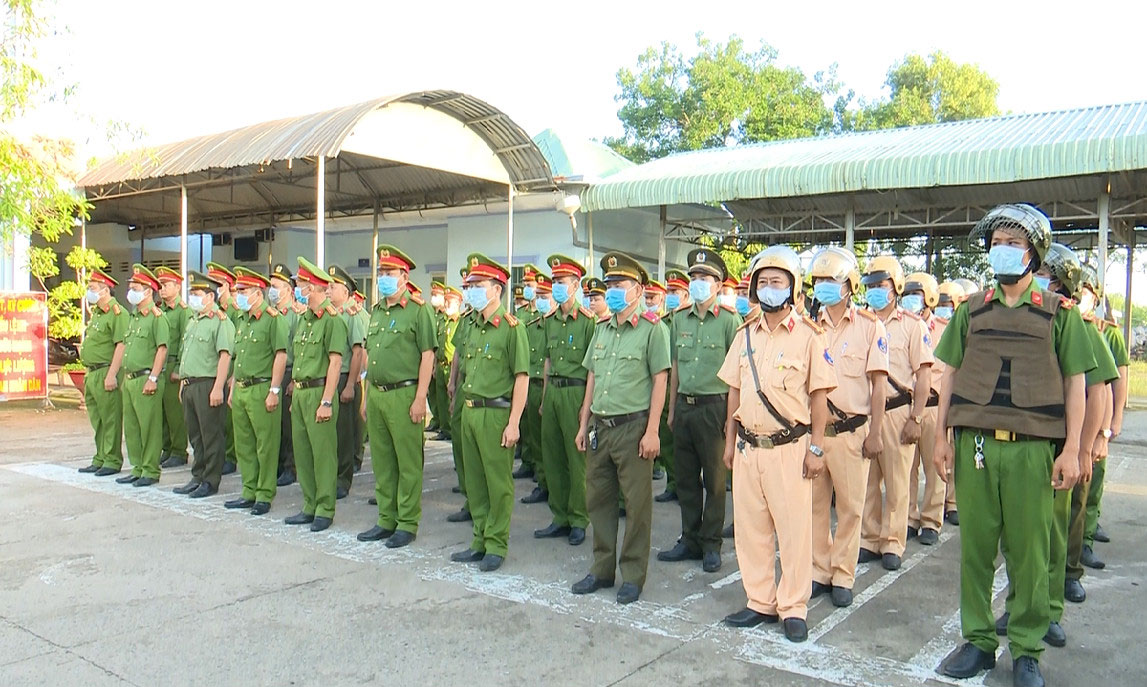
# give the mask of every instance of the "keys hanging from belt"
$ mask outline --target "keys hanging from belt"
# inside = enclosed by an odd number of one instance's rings
[[[984,441],[984,436],[979,433],[975,437],[974,441],[975,443],[975,452],[974,457],[976,470],[980,470],[984,469],[984,455],[983,451]]]

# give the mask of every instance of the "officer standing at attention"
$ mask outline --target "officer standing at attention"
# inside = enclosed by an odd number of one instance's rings
[[[341,499],[347,496],[352,483],[355,470],[356,438],[360,436],[358,426],[361,419],[359,409],[362,405],[361,388],[358,383],[365,332],[362,321],[352,315],[349,309],[357,284],[344,269],[337,265],[331,265],[328,269],[330,280],[328,284],[327,295],[332,305],[346,324],[348,335],[348,344],[343,353],[338,386],[339,408],[336,423],[338,450],[338,469],[336,499]]]
[[[432,310],[435,327],[436,340],[440,343],[444,341],[445,305],[445,285],[437,280],[432,280],[430,288],[430,298],[428,302]],[[443,426],[449,422],[443,420],[449,413],[444,413],[442,406],[443,400],[439,393],[439,386],[437,380],[439,376],[435,373],[430,386],[427,399],[431,415],[430,423],[426,428],[427,432],[439,434],[443,433]]]
[[[468,522],[472,520],[466,493],[466,485],[464,452],[465,448],[461,436],[461,417],[464,404],[458,393],[462,380],[462,362],[464,358],[466,344],[477,314],[470,305],[468,299],[464,298],[465,308],[459,317],[459,321],[451,340],[455,350],[448,379],[448,394],[451,405],[450,422],[453,460],[459,484],[457,492],[462,494],[464,501],[460,510],[447,516],[447,522]],[[460,275],[464,284],[469,273],[469,269],[466,265],[460,269]]]
[[[933,342],[937,346],[942,337],[942,333],[953,316],[957,306],[966,299],[967,295],[958,281],[948,281],[940,284],[938,304],[934,311],[934,317],[937,323],[937,329],[938,333],[932,336]],[[945,483],[944,512],[943,521],[954,526],[959,526],[959,519],[953,481]],[[938,359],[933,363],[933,388],[938,395],[940,389],[940,382],[946,365]]]
[[[882,451],[870,466],[861,533],[862,543],[858,559],[862,563],[880,560],[886,570],[899,570],[908,532],[908,479],[914,453],[914,445],[920,438],[923,415],[931,386],[930,368],[934,359],[926,326],[920,317],[897,306],[897,296],[903,292],[905,277],[899,261],[892,256],[880,256],[869,261],[861,282],[867,287],[865,297],[868,305],[884,324],[888,335],[889,372],[886,378],[890,387],[885,403],[885,420],[882,426]]]
[[[689,277],[682,270],[670,269],[666,271],[666,283],[667,293],[665,301],[665,310],[670,316],[677,311],[693,304],[689,295]]]
[[[241,497],[224,503],[228,509],[250,509],[253,516],[266,514],[276,493],[278,460],[283,408],[281,403],[283,380],[286,368],[290,329],[287,319],[272,305],[264,299],[263,290],[269,286],[269,278],[240,265],[236,270],[235,306],[239,313],[235,339],[235,359],[229,397],[242,485]]]
[[[173,492],[189,495],[193,498],[202,498],[217,493],[225,459],[227,406],[225,402],[225,392],[234,346],[235,329],[233,323],[216,305],[216,296],[221,284],[197,272],[188,272],[188,305],[193,313],[184,330],[179,370],[184,417],[194,455],[190,481]]]
[[[507,553],[514,492],[511,470],[514,446],[519,440],[519,424],[525,407],[528,388],[529,354],[526,336],[518,320],[505,312],[501,304],[509,278],[509,270],[480,253],[468,256],[467,298],[476,315],[467,337],[458,390],[463,406],[460,422],[468,499],[473,522],[473,541],[468,549],[451,555],[454,562],[478,562],[480,571],[489,572],[501,567]]]
[[[279,456],[277,487],[287,486],[295,482],[295,475],[290,404],[293,389],[291,384],[294,352],[292,344],[300,314],[304,307],[296,301],[294,295],[295,281],[294,276],[285,264],[279,263],[272,267],[270,275],[270,287],[267,292],[268,299],[284,318],[288,326],[288,338],[286,368],[281,382],[283,390],[281,420],[281,432]]]
[[[884,414],[888,367],[888,336],[884,325],[872,311],[859,308],[852,302],[860,283],[858,263],[852,252],[839,247],[822,248],[813,256],[810,269],[814,298],[820,305],[817,321],[824,328],[829,354],[837,371],[837,386],[826,398],[829,417],[824,444],[825,471],[812,484],[812,534],[813,570],[812,599],[828,592],[835,607],[850,606],[860,544],[861,522],[871,461],[882,453]],[[835,535],[832,531],[830,512],[835,499],[837,521]]]
[[[294,352],[292,415],[293,442],[297,474],[304,498],[302,511],[285,519],[285,524],[292,525],[310,524],[311,531],[323,531],[331,525],[335,509],[339,464],[338,460],[337,417],[339,409],[335,404],[340,382],[343,355],[349,350],[347,322],[326,296],[331,280],[322,269],[300,256],[298,262],[296,298],[307,305],[307,309],[301,317],[293,340]]]
[[[667,479],[665,490],[653,499],[658,502],[668,502],[677,500],[674,454],[674,437],[669,425],[668,414],[671,401],[669,396],[670,390],[667,382],[667,397],[663,408],[659,431],[661,452],[654,463],[653,480]],[[667,293],[666,287],[656,280],[651,279],[645,288],[645,310],[657,315],[666,329],[667,335],[670,330],[674,312],[666,313],[664,306]]]
[[[240,312],[235,306],[232,292],[235,281],[234,272],[218,262],[206,262],[207,276],[218,284],[216,306],[236,327]],[[225,460],[223,465],[222,474],[227,475],[237,471],[237,458],[235,446],[231,409],[228,405],[225,409],[226,415],[225,425],[226,445]]]
[[[609,316],[609,309],[605,301],[606,286],[603,281],[594,277],[585,277],[582,282],[583,290],[583,296],[589,308],[598,320]]]
[[[748,602],[745,608],[724,618],[727,626],[748,627],[784,620],[784,636],[794,643],[807,640],[806,615],[812,580],[811,483],[825,472],[823,444],[825,425],[828,419],[827,394],[836,387],[836,376],[823,331],[810,319],[797,313],[794,302],[802,286],[800,259],[789,246],[777,245],[764,250],[752,260],[750,282],[756,287],[751,297],[761,305],[762,317],[742,326],[717,375],[729,388],[724,460],[727,467],[735,467],[733,488],[736,524],[736,550]],[[779,584],[775,581],[775,546],[779,548],[782,574]]]
[[[657,315],[643,310],[643,288],[650,280],[646,271],[634,258],[612,251],[604,256],[600,262],[609,286],[605,298],[612,317],[600,319],[582,365],[588,370],[585,400],[579,413],[578,450],[587,450],[587,508],[593,527],[594,561],[589,574],[571,587],[574,594],[585,594],[613,586],[618,563],[617,548],[619,490],[625,501],[628,515],[620,556],[620,567],[623,583],[617,593],[618,604],[630,604],[639,598],[646,578],[650,548],[652,508],[652,462],[660,452],[659,427],[671,363],[667,331]]]
[[[452,441],[452,426],[451,422],[453,413],[451,399],[447,389],[451,365],[455,355],[453,336],[459,325],[462,296],[460,290],[447,285],[444,289],[444,307],[440,318],[441,322],[437,337],[438,346],[435,352],[436,358],[436,368],[433,385],[439,388],[439,432],[435,438],[437,440]]]
[[[529,388],[526,407],[521,420],[520,431],[523,453],[531,457],[534,476],[537,483],[532,492],[521,499],[522,504],[542,503],[549,501],[548,484],[543,458],[541,432],[541,409],[545,377],[545,360],[546,338],[544,327],[544,317],[552,311],[552,279],[538,268],[534,273],[535,295],[533,305],[537,315],[526,321],[525,332],[529,349]]]
[[[111,290],[119,283],[100,269],[93,269],[90,274],[86,296],[90,309],[90,317],[80,352],[80,359],[87,370],[84,389],[84,399],[90,423],[93,429],[96,449],[91,464],[78,470],[83,473],[94,473],[96,477],[117,474],[122,466],[122,437],[123,411],[122,396],[118,387],[124,351],[124,338],[129,316],[115,299]]]
[[[934,445],[936,412],[943,362],[933,361],[929,393],[921,425],[921,436],[915,447],[914,456],[908,479],[909,503],[908,536],[917,538],[920,544],[930,546],[936,544],[943,520],[946,486],[934,469],[931,451]],[[940,301],[940,289],[934,276],[920,272],[908,275],[901,303],[904,309],[921,317],[928,331],[930,345],[934,352],[948,321],[933,314]],[[919,503],[919,474],[922,468],[924,475],[924,501]]]
[[[361,412],[369,428],[378,518],[374,527],[357,535],[360,541],[385,541],[388,548],[404,547],[415,540],[420,522],[424,456],[424,426],[428,392],[434,370],[436,339],[433,309],[424,307],[422,299],[407,291],[409,274],[417,265],[394,245],[380,245],[378,251],[377,303],[373,309],[366,339],[368,395]]]
[[[553,278],[552,296],[558,307],[544,318],[545,348],[545,382],[542,405],[542,450],[549,489],[548,503],[552,514],[551,524],[534,532],[536,538],[566,537],[570,545],[579,545],[585,541],[585,530],[589,521],[586,503],[586,454],[577,447],[576,434],[586,389],[586,370],[581,364],[594,333],[595,319],[591,311],[578,305],[577,292],[586,269],[579,263],[566,255],[554,254],[547,259]]]
[[[153,273],[140,263],[134,265],[126,298],[136,311],[131,314],[124,336],[123,368],[125,372],[122,386],[125,439],[132,468],[130,474],[117,479],[118,483],[130,483],[138,487],[150,486],[158,482],[160,473],[160,457],[163,441],[163,391],[165,384],[163,372],[169,339],[167,318],[154,302],[154,294],[159,291],[159,282]]]
[[[1032,277],[1049,249],[1051,234],[1048,218],[1030,205],[1011,204],[995,207],[972,229],[970,240],[984,244],[998,283],[987,291],[975,293],[956,310],[935,353],[948,366],[942,377],[934,452],[937,473],[950,480],[953,467],[961,522],[961,623],[965,643],[941,662],[941,673],[956,678],[970,677],[995,665],[997,642],[991,609],[992,580],[1001,540],[1008,553],[1004,561],[1016,596],[1007,630],[1013,662],[1013,684],[1022,687],[1044,685],[1037,663],[1049,624],[1048,578],[1053,489],[1071,490],[1079,474],[1079,441],[1084,413],[1084,373],[1095,367],[1079,312],[1054,294],[1037,289]],[[947,439],[947,428],[955,428],[955,451]],[[1057,440],[1065,442],[1059,456],[1054,453]]]
[[[160,456],[160,468],[172,468],[187,464],[188,437],[179,396],[180,389],[178,371],[183,331],[192,313],[181,300],[182,274],[170,268],[161,265],[154,270],[160,285],[160,299],[155,303],[164,313],[168,322],[169,344],[164,364],[163,409],[163,449]]]
[[[722,530],[724,526],[727,472],[723,461],[728,385],[716,376],[742,322],[732,309],[717,304],[718,286],[727,278],[727,268],[719,254],[709,249],[695,249],[688,254],[691,306],[675,312],[670,329],[671,368],[668,419],[674,438],[676,488],[681,510],[681,535],[673,548],[658,553],[658,561],[701,560],[704,572],[717,572],[721,566]]]

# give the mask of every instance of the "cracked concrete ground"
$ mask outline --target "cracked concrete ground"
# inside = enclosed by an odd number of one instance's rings
[[[589,568],[590,543],[572,548],[562,540],[535,541],[530,533],[549,522],[546,506],[516,504],[508,563],[495,575],[448,562],[448,554],[469,544],[469,525],[444,522],[458,506],[448,444],[428,442],[423,522],[417,542],[401,551],[358,542],[354,535],[374,523],[370,474],[357,475],[350,498],[339,502],[334,528],[319,534],[282,525],[282,518],[297,511],[301,496],[297,484],[280,491],[270,515],[260,518],[221,508],[239,489],[238,475],[225,477],[219,495],[196,502],[170,492],[187,479],[187,468],[165,472],[159,487],[136,489],[75,472],[91,453],[90,429],[82,412],[72,409],[44,412],[25,406],[0,406],[0,515],[7,526],[0,530],[0,685],[193,685],[514,684],[641,685],[666,682],[789,685],[1010,684],[1010,661],[1004,651],[997,669],[975,681],[951,681],[934,674],[936,664],[958,641],[958,528],[947,528],[938,547],[910,543],[901,572],[861,565],[851,609],[835,609],[822,597],[810,607],[810,643],[789,645],[775,626],[735,632],[719,622],[745,602],[731,543],[726,544],[721,572],[706,575],[697,564],[650,563],[649,580],[639,603],[619,608],[609,592],[575,598],[567,588]],[[1145,632],[1142,585],[1147,575],[1147,532],[1139,524],[1147,510],[1147,413],[1131,413],[1123,439],[1113,447],[1102,521],[1115,542],[1097,547],[1108,569],[1087,572],[1088,602],[1069,606],[1064,623],[1070,646],[1046,651],[1041,664],[1050,685],[1147,685],[1147,672],[1134,652]],[[671,547],[679,529],[678,506],[655,503],[654,549]],[[518,480],[519,498],[534,484]]]

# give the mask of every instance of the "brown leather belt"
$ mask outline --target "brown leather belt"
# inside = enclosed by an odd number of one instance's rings
[[[855,415],[830,423],[826,427],[825,435],[831,437],[853,432],[868,422],[868,416],[862,415]]]
[[[757,448],[770,449],[792,443],[809,432],[810,426],[799,424],[794,426],[793,430],[781,430],[770,435],[756,435],[739,426],[738,434],[743,443]]]
[[[271,382],[271,377],[249,377],[251,378],[237,379],[235,383],[241,388],[245,388],[259,384]]]
[[[496,398],[473,398],[465,399],[464,403],[465,407],[472,408],[493,408],[508,409],[512,405],[510,399],[502,397]]]
[[[614,428],[627,423],[641,419],[647,419],[649,416],[649,410],[644,410],[626,414],[609,416],[594,416],[593,420],[598,425],[607,428]]]
[[[402,380],[404,381],[386,384],[371,384],[379,391],[386,392],[403,388],[417,385],[417,380]]]
[[[688,405],[694,406],[721,403],[727,403],[727,394],[693,395],[679,394],[678,398]]]
[[[550,385],[559,388],[574,386],[587,386],[587,381],[583,379],[551,375],[549,378]]]
[[[312,388],[325,386],[326,382],[326,377],[321,377],[319,378],[315,378],[304,380],[296,380],[294,383],[296,389],[301,388]]]
[[[144,369],[126,373],[126,379],[135,379],[146,375],[150,375],[150,369]]]

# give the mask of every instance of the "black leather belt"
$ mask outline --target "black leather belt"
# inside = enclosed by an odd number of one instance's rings
[[[533,385],[542,386],[544,383],[544,379],[541,377],[529,377],[529,384]]]
[[[937,407],[939,400],[939,395],[935,390],[931,390],[929,397],[926,403],[926,407]]]
[[[727,394],[689,395],[679,393],[678,398],[685,403],[692,406],[714,404],[727,402]]]
[[[648,419],[649,415],[649,410],[644,410],[626,414],[609,416],[594,416],[594,421],[596,424],[606,428],[614,428],[627,423],[641,419]]]
[[[150,375],[150,369],[144,369],[126,373],[126,379],[135,379],[146,375]]]
[[[266,377],[249,377],[251,378],[239,379],[236,380],[236,385],[242,388],[253,386],[259,384],[270,382],[272,378]]]
[[[403,381],[386,384],[372,384],[376,389],[382,392],[386,392],[398,389],[417,385],[417,380],[405,380]]]
[[[503,397],[497,398],[469,398],[464,401],[465,407],[472,408],[498,408],[507,409],[511,407],[511,400]]]
[[[791,443],[808,433],[810,429],[808,425],[798,424],[791,430],[781,430],[770,435],[756,435],[739,426],[738,434],[743,443],[757,448],[770,449]]]
[[[827,424],[825,435],[831,437],[853,432],[868,422],[868,416],[862,415],[855,415]]]
[[[550,375],[549,382],[552,386],[559,388],[574,386],[587,386],[587,381],[584,379]]]
[[[91,371],[103,369],[109,367],[110,363],[98,363],[96,364],[86,365],[87,370]]]
[[[304,380],[298,380],[294,381],[295,388],[306,388],[323,387],[326,383],[326,377],[321,377],[319,378],[315,378]]]
[[[200,383],[208,381],[214,382],[216,378],[212,377],[190,377],[186,378],[181,378],[181,386],[188,386],[193,384]]]
[[[899,394],[891,399],[887,399],[885,406],[886,411],[895,409],[909,404],[912,402],[912,398],[910,394]]]

